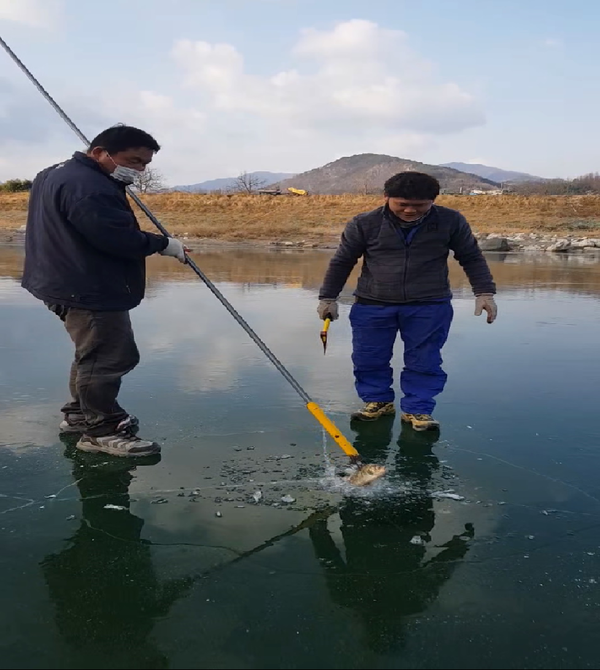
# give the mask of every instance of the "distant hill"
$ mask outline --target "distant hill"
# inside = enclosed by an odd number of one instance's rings
[[[190,185],[182,185],[173,187],[172,191],[181,191],[193,193],[198,193],[222,190],[226,191],[235,187],[237,179],[236,177],[230,177],[226,178],[221,178]],[[263,181],[265,187],[286,179],[293,177],[295,173],[274,173],[266,171],[256,171],[248,174]]]
[[[531,181],[544,181],[543,178],[521,172],[505,170],[499,168],[478,164],[474,164],[458,162],[452,162],[441,165],[447,167],[467,173],[473,174],[483,178],[491,180],[498,183],[507,182],[517,183]]]
[[[459,193],[461,188],[467,192],[472,189],[490,190],[498,186],[491,180],[462,172],[451,168],[426,164],[386,155],[374,154],[360,154],[342,158],[323,166],[295,176],[277,184],[283,190],[289,187],[304,189],[314,194],[371,193],[380,193],[387,178],[401,171],[421,171],[436,177],[445,191]]]

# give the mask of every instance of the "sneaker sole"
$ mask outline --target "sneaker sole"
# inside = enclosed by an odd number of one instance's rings
[[[59,429],[59,433],[68,435],[69,434],[83,434],[84,430],[84,428],[71,427],[67,428],[60,427]]]
[[[393,416],[397,413],[394,411],[388,411],[380,413],[374,416],[368,416],[363,414],[357,413],[351,415],[351,420],[356,421],[368,422],[372,422],[386,416]]]
[[[377,419],[381,419],[382,416],[395,416],[396,412],[395,408],[392,410],[387,410],[384,412],[370,416],[367,414],[362,414],[360,411],[350,415],[350,421],[377,421]]]
[[[371,422],[375,421],[380,417],[368,417],[361,415],[351,415],[351,421],[367,422]]]
[[[411,426],[416,432],[436,431],[440,429],[440,424],[427,424],[423,426],[419,426],[415,425],[412,421],[406,419],[402,419],[402,422],[406,424]]]
[[[161,451],[160,445],[154,445],[142,451],[129,452],[125,452],[108,447],[98,447],[94,445],[77,443],[76,448],[81,451],[88,453],[100,453],[123,458],[136,458],[145,457],[151,455],[159,454]]]

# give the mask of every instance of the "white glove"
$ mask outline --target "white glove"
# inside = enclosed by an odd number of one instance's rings
[[[494,322],[497,316],[497,306],[495,302],[493,294],[483,294],[476,297],[476,301],[475,316],[480,316],[484,309],[487,313],[487,323],[490,324]]]
[[[186,249],[181,241],[175,238],[169,238],[169,241],[167,247],[159,253],[164,256],[169,256],[177,258],[181,263],[185,263],[186,261],[185,253]]]
[[[320,301],[317,310],[319,317],[323,320],[329,318],[334,322],[338,317],[338,304],[336,300],[327,299]]]

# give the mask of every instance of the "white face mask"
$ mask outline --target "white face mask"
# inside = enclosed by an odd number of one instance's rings
[[[116,163],[108,153],[110,159],[116,165],[115,169],[110,175],[116,180],[126,184],[126,185],[130,185],[134,183],[135,179],[139,175],[143,172],[135,169],[116,164]]]
[[[115,180],[122,182],[128,185],[133,184],[137,175],[141,174],[141,172],[137,170],[123,166],[118,165],[111,175]]]

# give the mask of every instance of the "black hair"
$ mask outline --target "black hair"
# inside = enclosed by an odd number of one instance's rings
[[[397,174],[388,179],[384,185],[384,192],[385,196],[393,198],[403,198],[409,200],[435,200],[440,192],[440,184],[437,179],[425,173],[410,171],[406,171]]]
[[[90,151],[96,147],[101,147],[111,154],[116,154],[129,149],[143,147],[158,153],[160,146],[157,142],[151,135],[140,129],[122,124],[118,124],[103,131],[92,140],[89,146]]]

